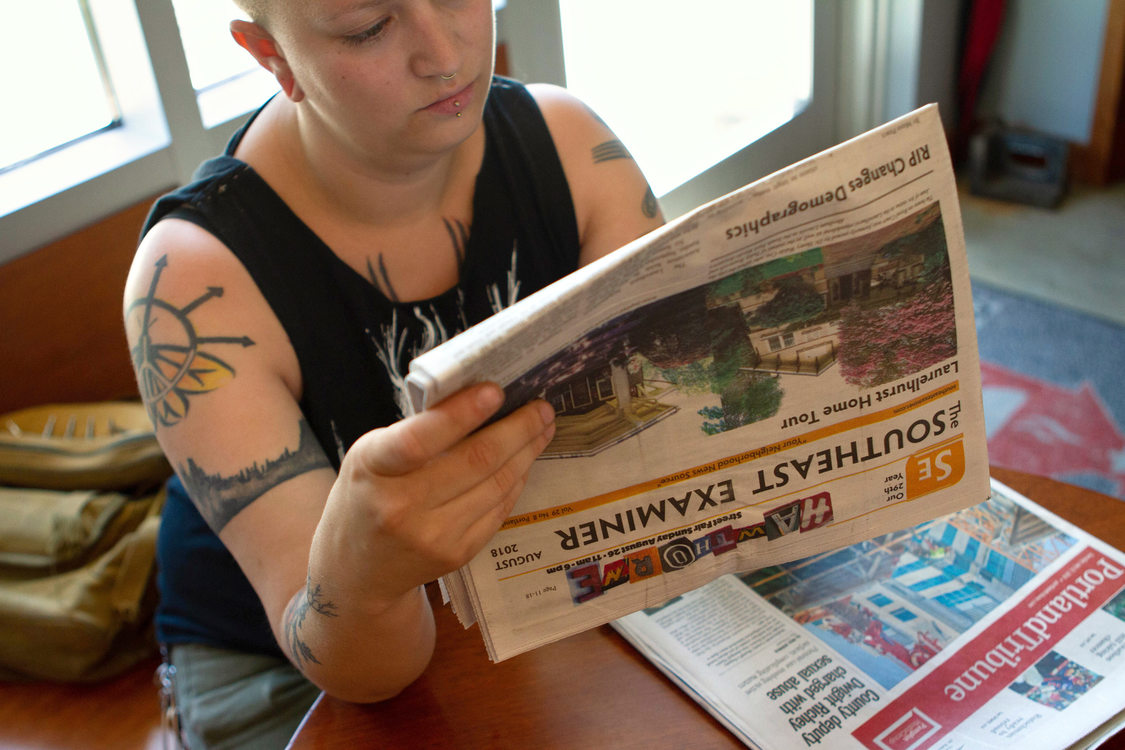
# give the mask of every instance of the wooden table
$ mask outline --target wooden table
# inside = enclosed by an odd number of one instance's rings
[[[501,749],[596,748],[743,748],[735,738],[606,625],[495,664],[490,664],[477,629],[463,630],[447,607],[435,606],[438,635],[437,651],[427,672],[395,699],[374,705],[354,705],[322,695],[289,745],[294,750],[380,747]],[[991,475],[1013,489],[1113,545],[1125,548],[1125,501],[1048,479],[994,467]],[[1125,740],[1125,731],[1115,738]]]

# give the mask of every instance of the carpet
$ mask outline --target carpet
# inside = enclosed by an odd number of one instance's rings
[[[973,282],[973,299],[982,371],[983,397],[990,463],[1042,475],[1092,489],[1125,500],[1125,388],[1121,382],[1125,369],[1125,327],[1059,306],[1017,295],[980,282]]]

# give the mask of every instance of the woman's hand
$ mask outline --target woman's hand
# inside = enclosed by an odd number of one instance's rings
[[[481,429],[477,429],[503,404],[503,391],[495,384],[481,384],[465,389],[424,412],[362,436],[347,453],[313,541],[310,559],[310,581],[321,582],[329,596],[361,597],[372,606],[392,602],[420,586],[465,564],[487,543],[511,511],[525,483],[530,466],[554,435],[554,412],[546,402],[536,401]]]

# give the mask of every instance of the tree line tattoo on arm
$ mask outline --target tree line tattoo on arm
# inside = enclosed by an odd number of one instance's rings
[[[633,160],[632,155],[619,139],[612,139],[593,147],[592,156],[595,164],[618,159],[626,159]],[[642,198],[641,209],[644,216],[651,219],[656,217],[659,212],[659,204],[651,188],[647,186],[646,192]]]
[[[460,277],[465,261],[470,234],[470,227],[459,219],[451,219],[443,217],[442,221],[451,241],[457,264],[458,277]],[[384,254],[380,252],[376,256],[376,264],[373,264],[370,256],[366,261],[368,280],[392,302],[398,303],[402,301],[397,294],[392,284],[386,267]]]
[[[333,602],[321,600],[321,585],[312,583],[311,577],[307,577],[304,591],[292,599],[285,610],[282,627],[285,637],[287,649],[295,666],[302,670],[308,662],[321,664],[301,635],[307,614],[311,610],[326,617],[337,617],[336,606]]]
[[[219,533],[236,514],[267,492],[288,480],[305,473],[322,468],[330,468],[330,464],[306,420],[300,419],[298,446],[294,451],[287,446],[276,459],[270,459],[261,464],[257,461],[233,475],[212,474],[204,470],[190,457],[178,468],[178,473],[195,505],[214,532]]]

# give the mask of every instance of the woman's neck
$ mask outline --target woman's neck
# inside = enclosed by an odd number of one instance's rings
[[[316,216],[331,216],[342,224],[386,227],[407,224],[427,216],[463,213],[471,198],[471,188],[483,157],[483,127],[478,127],[469,138],[447,152],[432,154],[356,154],[334,139],[312,118],[302,117],[293,103],[282,99],[263,111],[264,122],[256,123],[258,132],[251,130],[238,155],[251,164],[298,213],[306,212]]]

